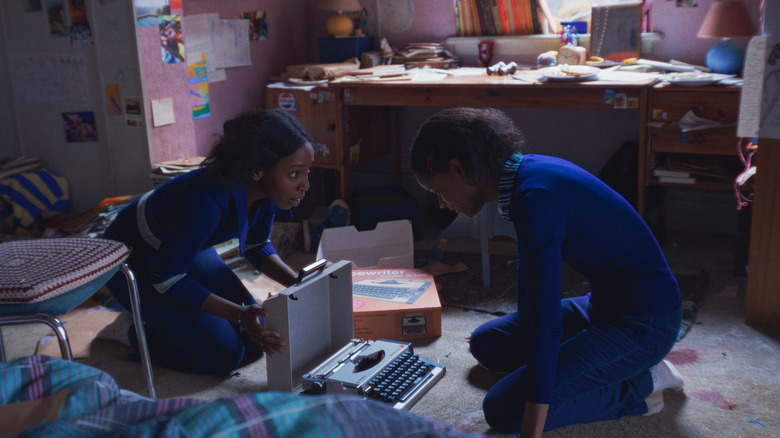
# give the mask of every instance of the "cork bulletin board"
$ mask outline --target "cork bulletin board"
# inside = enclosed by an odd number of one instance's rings
[[[642,2],[636,3],[623,3],[607,5],[596,5],[592,6],[591,25],[591,45],[590,50],[591,56],[596,56],[613,61],[620,61],[630,58],[639,58],[641,47],[641,30]]]

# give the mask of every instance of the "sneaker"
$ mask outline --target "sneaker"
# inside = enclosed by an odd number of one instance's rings
[[[311,249],[317,248],[319,243],[320,238],[324,229],[329,228],[341,227],[349,225],[350,221],[350,208],[346,201],[339,199],[335,199],[330,205],[326,218],[318,224],[318,226],[313,230],[309,230],[309,244]]]
[[[108,340],[117,342],[127,346],[131,346],[129,334],[134,325],[133,315],[127,311],[121,311],[114,321],[106,326],[96,335],[96,339]]]

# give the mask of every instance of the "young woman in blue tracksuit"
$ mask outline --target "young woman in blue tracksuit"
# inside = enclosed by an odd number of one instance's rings
[[[218,374],[227,373],[236,368],[247,353],[254,356],[281,350],[284,344],[277,333],[263,329],[262,319],[267,315],[240,280],[216,253],[215,245],[238,237],[240,252],[256,269],[285,286],[294,284],[297,274],[280,259],[269,239],[275,215],[291,217],[290,208],[298,206],[309,187],[308,174],[314,159],[311,138],[293,115],[281,110],[265,110],[242,115],[225,123],[224,132],[201,167],[168,181],[121,210],[102,237],[123,242],[133,248],[128,262],[137,279],[145,328],[152,362],[191,373]],[[110,292],[126,309],[130,308],[127,286],[120,275],[109,283]],[[134,333],[127,318],[125,325],[119,327],[120,335],[135,345]]]
[[[543,431],[573,424],[620,418],[624,416],[659,412],[663,405],[661,391],[667,388],[682,389],[683,380],[671,364],[663,360],[676,340],[681,324],[681,299],[678,285],[658,244],[645,222],[626,200],[588,172],[567,161],[549,156],[520,154],[524,138],[507,116],[496,109],[451,108],[434,115],[421,127],[413,143],[410,166],[421,186],[437,196],[440,206],[474,217],[486,202],[497,202],[501,216],[513,223],[517,236],[517,312],[484,323],[470,335],[470,352],[487,369],[508,373],[485,396],[483,408],[488,425],[501,432],[519,432],[522,437],[540,437]],[[589,278],[592,291],[586,296],[561,300],[562,262]]]

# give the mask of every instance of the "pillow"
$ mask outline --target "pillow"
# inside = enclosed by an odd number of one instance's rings
[[[48,300],[87,284],[121,265],[130,253],[130,249],[122,243],[106,239],[80,238],[54,238],[14,241],[0,244],[0,304],[28,304]]]

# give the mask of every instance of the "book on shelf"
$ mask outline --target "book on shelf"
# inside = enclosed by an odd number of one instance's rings
[[[664,183],[683,184],[692,184],[696,183],[696,176],[681,177],[683,176],[657,176],[658,182]]]
[[[681,177],[686,178],[691,176],[691,173],[687,171],[669,169],[667,166],[659,165],[653,169],[653,175],[659,177]]]
[[[538,11],[538,0],[456,0],[455,4],[457,17],[458,35],[463,36],[523,35],[539,33],[541,32],[537,15]]]
[[[706,176],[711,178],[724,179],[729,179],[733,177],[726,166],[721,162],[712,157],[700,159],[684,156],[668,155],[666,158],[666,166],[671,170],[688,172],[693,175]]]

